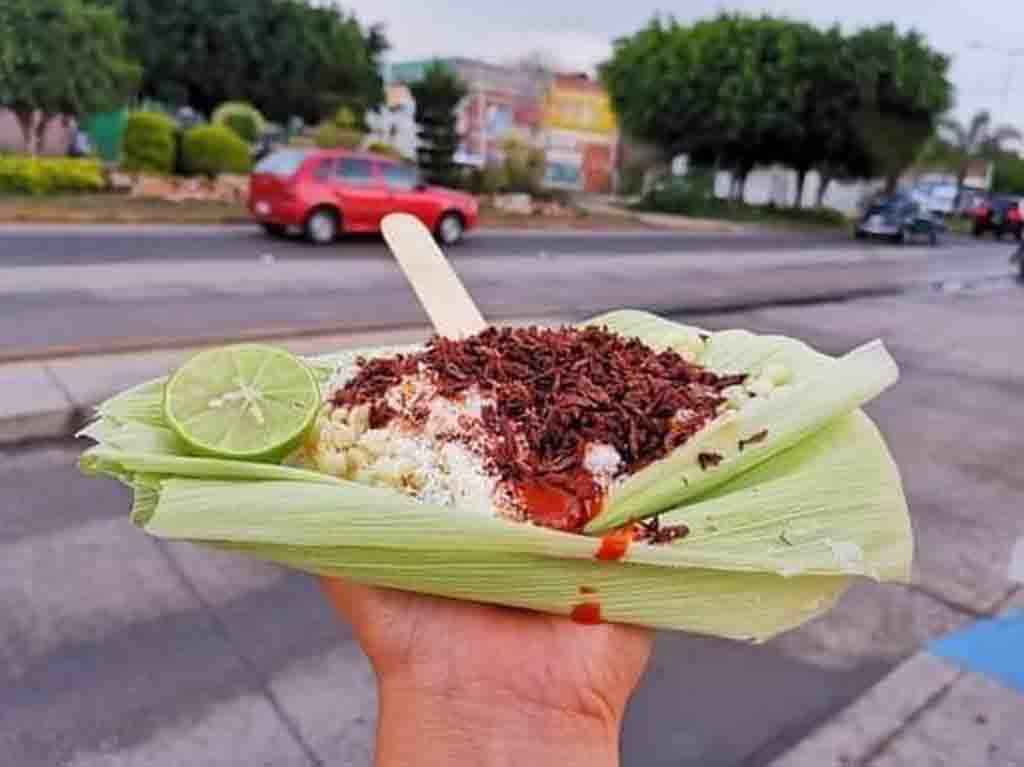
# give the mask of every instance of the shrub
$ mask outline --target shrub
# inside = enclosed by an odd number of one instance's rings
[[[0,193],[42,194],[101,191],[106,187],[100,163],[93,159],[53,158],[36,158],[9,156],[2,156],[0,160]]]
[[[182,165],[187,173],[212,177],[226,173],[240,174],[249,172],[251,162],[248,145],[224,125],[203,125],[185,132],[182,141]]]
[[[224,102],[214,112],[212,118],[213,123],[227,126],[246,142],[253,143],[259,139],[266,126],[265,120],[261,113],[253,106],[245,102]]]
[[[175,124],[171,119],[162,114],[154,112],[132,112],[126,120],[123,138],[121,167],[126,171],[148,172],[164,174],[170,173],[174,170],[175,158]]]
[[[503,170],[504,176],[502,190],[507,192],[536,194],[540,190],[544,177],[546,161],[544,150],[529,145],[515,138],[508,138],[501,144],[504,155]]]
[[[393,146],[387,143],[379,141],[372,141],[366,147],[367,151],[378,154],[398,159],[403,155]]]
[[[342,148],[347,149],[353,149],[359,147],[363,138],[363,134],[356,130],[340,127],[333,123],[323,123],[315,130],[314,141],[317,147],[328,149]]]

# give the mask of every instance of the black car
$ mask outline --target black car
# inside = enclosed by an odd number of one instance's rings
[[[1001,239],[1004,234],[1012,234],[1017,240],[1021,240],[1024,233],[1024,221],[1018,200],[1012,197],[998,196],[980,204],[971,210],[970,214],[973,221],[972,232],[975,237],[980,237],[989,231],[993,232],[996,239]]]
[[[927,239],[930,244],[934,245],[938,243],[939,237],[945,230],[944,224],[927,212],[922,210],[919,204],[906,195],[899,194],[879,199],[869,206],[855,227],[855,236],[859,239],[874,237],[884,238],[897,243],[902,243],[916,236]]]

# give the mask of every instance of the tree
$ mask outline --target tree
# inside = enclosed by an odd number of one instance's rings
[[[929,48],[917,31],[902,34],[890,23],[862,30],[847,40],[849,63],[856,75],[857,102],[853,123],[861,144],[875,170],[886,179],[886,192],[894,192],[900,175],[915,159],[924,145],[934,133],[940,116],[950,108],[952,101],[952,86],[947,77],[950,58]]]
[[[893,184],[934,130],[938,116],[949,107],[952,89],[946,77],[948,58],[931,50],[917,33],[899,34],[891,24],[871,28],[846,38],[837,27],[823,31],[806,24],[764,16],[757,18],[726,14],[688,26],[656,18],[632,36],[615,41],[612,57],[600,69],[624,131],[661,147],[670,156],[683,151],[732,170],[737,182],[733,191],[742,199],[744,178],[756,164],[785,163],[798,171],[797,205],[801,204],[804,178],[815,167],[823,174],[820,200],[832,178],[880,172]]]
[[[80,0],[4,0],[0,5],[0,102],[14,112],[24,138],[26,151],[36,154],[50,123],[59,116],[79,118],[120,107],[132,96],[141,72],[125,55],[122,23],[112,11],[87,5]]]
[[[271,119],[282,123],[299,114],[307,123],[317,123],[345,104],[360,116],[383,100],[383,87],[377,60],[388,45],[380,27],[363,28],[356,19],[331,4],[315,5],[308,0],[92,0],[114,6],[130,25],[129,48],[145,65],[142,95],[173,105],[189,105],[209,115],[221,101],[246,100]]]
[[[422,79],[408,85],[415,101],[415,120],[419,128],[418,133],[420,145],[417,151],[418,165],[430,182],[440,184],[452,184],[454,179],[454,167],[453,158],[459,142],[456,126],[457,120],[456,109],[467,93],[467,88],[451,70],[440,61],[435,61],[426,68]]]
[[[795,142],[801,140],[802,94],[794,80],[802,70],[813,71],[813,64],[802,69],[793,62],[800,35],[810,40],[812,28],[765,16],[757,18],[726,14],[688,26],[656,18],[634,35],[615,41],[612,58],[600,68],[621,124],[627,132],[663,148],[668,156],[687,151],[692,157],[709,158],[717,165],[731,169],[737,182],[734,192],[741,198],[746,177],[755,164],[786,161]]]
[[[998,193],[1024,195],[1024,159],[1014,153],[998,150],[986,155],[994,164],[994,171],[992,183],[992,190]]]
[[[956,206],[959,206],[963,194],[964,182],[968,173],[970,162],[985,155],[1000,152],[1005,144],[1011,141],[1019,141],[1022,137],[1020,131],[1009,125],[992,126],[991,114],[986,109],[976,113],[967,125],[950,118],[944,118],[940,123],[940,133],[946,140],[954,155],[957,171],[957,187]]]

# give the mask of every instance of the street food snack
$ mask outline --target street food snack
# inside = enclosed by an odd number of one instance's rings
[[[761,641],[831,606],[853,576],[899,581],[908,579],[913,541],[900,479],[880,433],[859,408],[896,380],[896,367],[880,342],[870,343],[839,358],[828,357],[793,339],[739,331],[708,332],[628,309],[572,327],[489,328],[460,339],[436,337],[422,346],[351,351],[299,361],[320,392],[310,411],[307,381],[281,350],[247,347],[222,350],[205,384],[200,357],[174,376],[143,384],[104,403],[85,434],[98,442],[82,456],[84,470],[113,475],[134,489],[133,521],[150,534],[233,550],[315,573],[347,577],[365,583],[567,615],[582,623],[617,621]],[[274,418],[281,432],[250,453],[239,436]],[[226,360],[246,353],[242,371],[229,374]],[[202,441],[189,430],[205,423]],[[172,409],[183,394],[188,408]],[[294,426],[309,423],[297,440]]]

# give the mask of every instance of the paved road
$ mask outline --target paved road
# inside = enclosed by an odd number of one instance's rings
[[[194,235],[157,230],[74,230],[54,235],[28,231],[0,234],[0,360],[116,348],[139,348],[252,335],[341,332],[422,325],[427,320],[398,269],[379,242],[370,241],[322,249],[266,240],[246,230],[218,230]],[[951,280],[1006,279],[1010,246],[954,240],[942,248],[865,246],[848,240],[781,235],[700,237],[643,233],[604,235],[482,235],[453,252],[456,267],[487,316],[495,320],[556,315],[579,319],[606,309],[634,305],[667,313],[707,311],[781,302],[810,302],[898,292]],[[26,253],[45,263],[26,264]]]
[[[317,259],[389,258],[380,237],[349,237],[327,248],[315,248],[299,240],[277,240],[268,238],[256,227],[73,226],[40,228],[36,226],[0,225],[0,266],[29,265],[230,259],[248,260],[269,252],[284,258]],[[484,231],[471,233],[463,244],[450,252],[453,257],[546,253],[550,254],[591,252],[597,255],[663,251],[688,252],[712,249],[730,251],[853,246],[853,241],[842,233],[796,233],[770,230],[753,234],[695,234],[660,231],[640,232],[542,232]]]
[[[29,767],[176,767],[180,765],[369,765],[375,692],[366,663],[345,628],[334,623],[307,578],[233,556],[156,542],[133,529],[125,518],[126,493],[112,482],[81,479],[74,470],[75,446],[59,444],[0,454],[0,754],[0,763]],[[828,351],[841,352],[870,337],[883,336],[903,368],[903,380],[870,409],[890,441],[906,482],[919,547],[912,586],[857,584],[830,614],[761,648],[670,633],[660,635],[654,661],[630,709],[623,740],[624,764],[648,767],[758,767],[796,740],[926,640],[998,605],[1012,591],[1006,572],[1010,549],[1024,531],[1018,504],[1024,481],[1012,458],[1024,452],[1024,359],[1018,352],[1024,288],[1007,283],[984,283],[977,289],[939,291],[698,317],[708,327],[734,326],[799,335]]]

